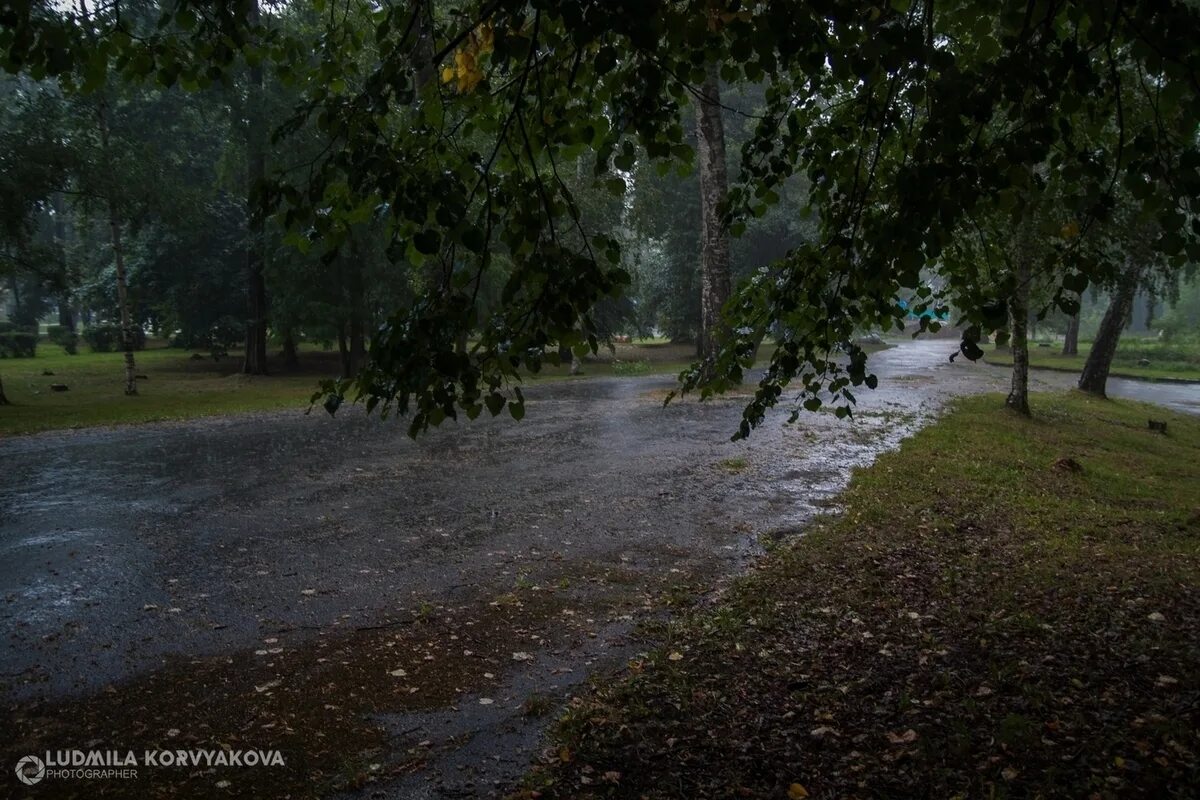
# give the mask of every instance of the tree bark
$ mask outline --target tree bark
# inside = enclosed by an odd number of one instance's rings
[[[9,289],[13,297],[13,321],[21,319],[21,309],[22,305],[20,287],[15,273],[9,275]]]
[[[10,405],[10,402],[6,396],[4,390],[2,381],[2,377],[0,377],[0,406]]]
[[[363,263],[353,236],[350,243],[350,258],[343,260],[347,271],[343,271],[343,283],[346,289],[348,306],[348,345],[344,367],[345,377],[355,377],[365,362],[366,351],[365,334],[366,305],[363,269]]]
[[[299,364],[296,344],[292,330],[289,327],[285,332],[283,342],[283,357],[285,368],[292,369],[298,368]]]
[[[127,277],[122,239],[120,208],[114,189],[110,186],[107,199],[110,232],[116,272],[116,277],[126,381],[125,395],[138,395],[134,354],[134,343],[131,314],[128,296]],[[106,166],[109,162],[110,138],[107,98],[102,92],[96,109],[101,142],[102,153]]]
[[[576,375],[579,370],[579,366],[573,352],[572,348],[568,346],[560,344],[558,350],[559,361],[561,365],[568,367],[569,375]]]
[[[349,354],[348,373],[346,377],[355,377],[362,367],[365,360],[365,340],[362,322],[358,314],[353,313],[349,326]]]
[[[728,194],[726,154],[717,62],[710,61],[706,67],[706,78],[696,103],[701,212],[701,327],[698,345],[698,355],[709,367],[715,358],[719,340],[723,334],[721,312],[730,295],[730,250],[728,232],[721,217],[721,207]]]
[[[1062,355],[1067,356],[1073,356],[1078,354],[1078,339],[1080,320],[1078,312],[1070,318],[1064,337],[1064,342],[1062,350]]]
[[[1106,383],[1114,356],[1123,330],[1131,313],[1138,283],[1138,270],[1130,265],[1111,298],[1094,340],[1078,384],[1080,390],[1102,397],[1106,397]]]
[[[267,210],[263,202],[262,189],[266,177],[265,160],[265,122],[263,110],[264,92],[264,73],[261,63],[249,65],[246,112],[247,116],[246,138],[247,154],[246,197],[248,231],[249,235],[246,252],[247,312],[245,354],[243,369],[244,374],[267,375],[267,328],[268,306],[264,276],[265,258],[265,221]],[[260,18],[258,0],[251,1],[248,14],[250,24],[257,24]]]
[[[343,320],[339,320],[337,326],[338,331],[337,336],[338,348],[342,366],[342,378],[349,378],[353,376],[353,366],[351,362],[351,351],[348,344],[347,331],[347,323]]]
[[[71,332],[75,332],[75,323],[74,312],[70,304],[70,297],[66,241],[67,235],[66,216],[62,193],[54,193],[52,204],[54,215],[54,223],[53,227],[56,253],[59,261],[58,290],[58,314],[59,324]]]
[[[75,324],[73,312],[69,304],[69,300],[64,297],[60,297],[58,301],[58,317],[60,325],[70,332],[75,332]]]
[[[432,62],[434,54],[433,19],[433,3],[422,3],[422,7],[416,11],[418,15],[416,28],[417,32],[417,37],[413,47],[412,57],[415,68],[414,77],[414,89],[419,95],[422,90],[434,77],[435,66]]]
[[[1006,399],[1006,406],[1025,416],[1030,416],[1028,397],[1029,354],[1028,345],[1030,263],[1027,242],[1022,242],[1017,256],[1016,285],[1010,304],[1011,350],[1013,361],[1012,377],[1010,391]]]

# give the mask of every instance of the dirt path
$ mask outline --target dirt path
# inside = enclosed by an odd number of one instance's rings
[[[346,677],[367,660],[404,649],[438,665],[404,682],[393,701],[347,704],[347,717],[367,709],[387,733],[367,756],[348,754],[343,772],[309,764],[306,782],[369,784],[371,797],[488,796],[521,774],[547,717],[586,676],[638,653],[629,631],[675,596],[715,584],[744,565],[765,540],[798,529],[842,489],[851,471],[926,421],[949,396],[1002,387],[1005,370],[946,361],[952,343],[907,343],[872,357],[881,389],[864,393],[853,424],[819,413],[784,427],[782,413],[746,443],[728,442],[741,410],[737,399],[660,406],[671,379],[653,377],[546,383],[532,386],[527,417],[448,426],[413,443],[400,425],[369,419],[355,409],[332,420],[325,416],[251,415],[166,425],[39,435],[0,441],[0,630],[5,638],[0,677],[19,747],[69,747],[70,719],[110,719],[122,702],[205,680],[225,686],[247,676],[293,675],[297,686],[341,691],[349,681],[369,695],[384,667]],[[310,746],[305,738],[272,739],[267,723],[254,746]],[[207,702],[216,721],[238,694],[230,688]],[[268,679],[268,689],[245,689],[253,701],[285,693]],[[147,719],[130,738],[165,736]],[[326,674],[334,652],[347,671],[338,678]],[[1038,374],[1034,383],[1057,386],[1058,376]],[[291,713],[283,700],[261,713]]]

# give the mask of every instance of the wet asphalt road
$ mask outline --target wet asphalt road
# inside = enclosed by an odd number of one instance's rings
[[[366,417],[358,408],[330,417],[275,413],[10,438],[0,442],[0,688],[15,702],[81,694],[162,666],[171,657],[193,657],[250,648],[272,632],[333,629],[371,622],[387,611],[425,601],[449,602],[571,571],[616,565],[639,571],[700,569],[726,575],[744,563],[759,536],[797,529],[841,491],[853,466],[867,463],[923,423],[951,396],[1004,388],[1007,370],[947,360],[954,342],[909,342],[871,357],[881,388],[862,392],[854,423],[839,422],[830,414],[806,415],[789,427],[781,411],[747,442],[728,442],[741,412],[738,398],[661,406],[670,377],[617,378],[533,384],[526,417],[448,425],[413,443],[399,424]],[[1113,380],[1112,393],[1165,402],[1179,410],[1200,412],[1200,386],[1165,386]],[[1038,371],[1033,389],[1067,387],[1073,376]]]
[[[737,398],[660,406],[669,377],[618,378],[536,384],[528,389],[528,415],[520,424],[506,418],[445,427],[413,443],[400,425],[368,418],[356,408],[340,415],[256,414],[187,422],[45,434],[0,440],[0,679],[15,698],[81,693],[155,667],[171,654],[193,656],[249,647],[270,632],[368,622],[383,609],[424,599],[450,600],[488,586],[510,586],[521,574],[537,579],[569,562],[667,569],[709,561],[731,570],[753,545],[754,535],[800,526],[843,487],[851,467],[868,461],[918,426],[950,396],[1004,387],[1005,369],[946,361],[952,342],[909,342],[871,357],[881,388],[861,393],[857,421],[848,424],[819,413],[784,428],[782,412],[745,443],[728,442],[741,410]],[[1165,386],[1113,380],[1113,392],[1166,401],[1180,410],[1200,411],[1200,386]],[[1070,385],[1070,376],[1038,371],[1034,388]],[[741,473],[721,466],[724,459],[746,459]]]

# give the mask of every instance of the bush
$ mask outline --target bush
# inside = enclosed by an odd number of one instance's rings
[[[67,354],[72,355],[77,354],[77,350],[78,342],[80,337],[74,330],[61,325],[47,325],[47,337],[51,342],[62,346]]]
[[[615,375],[626,376],[648,374],[651,370],[651,365],[649,361],[645,360],[623,361],[615,359],[612,363],[612,370]]]
[[[229,316],[222,316],[212,324],[203,340],[203,345],[206,346],[214,360],[227,356],[229,350],[243,340],[245,335],[245,325],[241,321]]]
[[[111,352],[118,348],[121,340],[119,327],[110,325],[99,325],[86,328],[83,332],[84,339],[93,352]]]
[[[93,352],[112,352],[122,349],[122,340],[120,326],[112,324],[104,324],[89,327],[84,330],[83,337]],[[140,327],[134,326],[132,330],[134,350],[143,350],[145,345],[145,333]]]
[[[35,356],[38,338],[36,334],[23,331],[0,332],[0,357],[7,358],[31,358]]]

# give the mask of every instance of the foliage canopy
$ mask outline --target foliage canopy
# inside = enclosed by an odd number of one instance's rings
[[[51,3],[0,2],[0,56],[7,70],[60,79],[70,90],[95,91],[113,74],[199,90],[228,81],[241,64],[264,64],[299,96],[295,114],[275,132],[276,143],[315,132],[323,143],[299,164],[282,165],[261,190],[295,246],[331,263],[365,222],[386,230],[389,259],[418,266],[428,277],[421,294],[395,311],[372,339],[369,363],[355,380],[325,387],[335,398],[351,391],[370,408],[409,415],[412,434],[460,413],[524,414],[519,378],[557,357],[558,345],[594,351],[605,336],[594,310],[629,284],[617,236],[594,227],[565,168],[585,157],[598,181],[619,199],[643,164],[686,165],[692,159],[684,118],[708,62],[717,61],[724,81],[762,88],[763,107],[746,142],[726,215],[732,234],[773,208],[787,180],[802,175],[820,232],[744,280],[727,309],[731,332],[715,362],[681,375],[684,390],[721,391],[742,380],[764,335],[779,343],[737,433],[745,437],[796,381],[795,409],[834,403],[846,415],[859,385],[876,386],[864,352],[850,344],[848,362],[831,355],[861,327],[900,327],[899,296],[916,296],[919,309],[953,302],[965,330],[961,352],[977,358],[980,335],[1004,327],[1012,275],[983,275],[946,254],[980,225],[1018,224],[1041,193],[1053,198],[1053,213],[1042,214],[1037,274],[1056,307],[1071,313],[1087,286],[1112,280],[1120,261],[1117,249],[1092,245],[1112,225],[1153,221],[1150,251],[1170,266],[1200,259],[1200,156],[1196,137],[1200,113],[1200,12],[1183,0],[1042,0],[987,2],[800,0],[641,2],[538,0],[280,5],[259,16],[254,1],[93,5],[90,18]],[[482,314],[477,300],[500,261],[506,266],[497,301]],[[921,278],[931,268],[946,279],[936,291]],[[304,26],[279,24],[287,16],[305,16]]]

